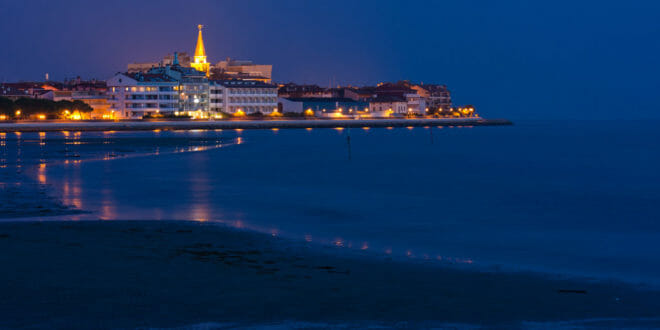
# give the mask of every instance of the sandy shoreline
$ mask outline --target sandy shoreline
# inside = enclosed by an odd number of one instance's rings
[[[383,256],[365,255],[355,252],[349,253],[256,233],[236,230],[217,225],[191,222],[120,221],[90,222],[19,222],[0,223],[0,261],[6,268],[0,275],[0,327],[58,327],[99,328],[172,327],[206,323],[240,325],[272,325],[302,322],[360,327],[370,324],[389,326],[428,327],[450,324],[498,326],[524,326],[530,322],[552,322],[591,319],[605,319],[605,326],[640,323],[646,326],[660,326],[658,304],[660,292],[614,283],[599,283],[543,277],[532,274],[487,273],[429,264],[394,261]],[[653,318],[645,321],[634,321],[630,319]]]
[[[182,130],[205,129],[244,129],[329,128],[345,127],[349,128],[370,127],[406,127],[435,126],[475,126],[512,125],[510,121],[503,119],[464,118],[426,118],[424,119],[356,119],[337,120],[331,119],[296,120],[244,120],[222,121],[122,121],[115,122],[103,121],[65,122],[56,121],[16,122],[0,123],[0,132],[39,132],[62,131],[104,131],[111,130],[115,131],[140,130]]]

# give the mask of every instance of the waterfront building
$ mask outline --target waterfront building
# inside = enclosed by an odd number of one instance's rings
[[[213,80],[209,82],[210,104],[210,111],[215,115],[222,113],[226,113],[239,116],[242,115],[259,113],[268,115],[278,111],[277,86],[257,81],[231,80]]]
[[[426,103],[425,99],[417,93],[411,93],[409,94],[405,94],[405,98],[407,103],[407,113],[417,115],[423,115],[427,112]]]
[[[119,73],[107,80],[108,90],[108,101],[110,105],[110,110],[115,112],[118,118],[135,119],[139,119],[146,116],[165,115],[173,114],[179,110],[179,94],[180,85],[177,80],[164,74],[148,74],[147,73]]]
[[[431,112],[446,112],[451,110],[452,104],[451,94],[446,85],[424,84],[422,84],[411,86],[416,92],[426,100],[427,106]]]
[[[210,65],[207,61],[203,39],[202,32],[203,25],[198,25],[198,38],[196,48],[194,55],[193,62],[189,64],[193,68],[206,74],[206,77],[209,77],[210,73]]]
[[[93,110],[89,115],[91,119],[118,119],[120,116],[116,114],[114,110],[112,110],[106,94],[105,90],[50,90],[39,96],[39,98],[51,100],[56,102],[61,101],[81,101],[89,105]]]
[[[406,115],[408,112],[408,102],[406,98],[396,96],[388,95],[382,95],[368,100],[369,104],[369,108],[370,112],[373,117],[389,117],[395,115]]]
[[[358,101],[348,98],[326,98],[318,97],[316,98],[280,98],[280,105],[282,113],[298,113],[302,112],[306,115],[313,115],[321,117],[334,117],[353,116],[362,113],[369,113],[369,102]]]
[[[145,116],[152,116],[185,115],[194,118],[209,118],[209,83],[205,73],[192,68],[179,65],[177,53],[175,53],[173,65],[153,68],[146,73],[120,73],[107,81],[109,100],[111,104],[111,108],[125,118],[141,118]]]

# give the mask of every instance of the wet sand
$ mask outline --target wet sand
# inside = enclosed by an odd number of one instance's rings
[[[0,123],[0,132],[40,132],[63,131],[105,131],[109,130],[116,131],[163,130],[227,129],[239,129],[308,128],[331,128],[344,127],[348,128],[373,127],[401,127],[440,126],[473,126],[512,125],[510,121],[503,119],[464,118],[426,118],[422,119],[306,119],[266,120],[238,120],[216,121],[169,121],[165,120],[143,121],[85,121],[81,122],[59,121],[44,121]]]
[[[23,168],[12,167],[0,167],[0,219],[48,216],[54,216],[85,213],[73,206],[64,204],[57,198],[51,195],[51,190],[49,186],[30,179],[25,174]]]
[[[602,283],[545,277],[534,274],[483,272],[423,261],[411,262],[390,259],[386,256],[331,247],[321,247],[262,234],[237,230],[211,224],[190,222],[91,221],[87,222],[20,222],[0,223],[0,293],[0,327],[85,328],[179,327],[203,324],[211,328],[215,326],[332,327],[360,328],[370,325],[409,327],[464,326],[471,325],[511,327],[592,325],[605,327],[627,325],[658,327],[660,292],[618,283]]]

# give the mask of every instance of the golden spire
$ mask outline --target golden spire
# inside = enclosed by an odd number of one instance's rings
[[[204,44],[203,42],[202,31],[203,25],[199,24],[198,27],[199,30],[197,44],[194,57],[206,57]]]
[[[203,41],[202,32],[203,25],[199,24],[198,27],[199,30],[197,43],[193,62],[190,64],[192,68],[202,72],[205,72],[207,77],[209,76],[210,72],[210,65],[207,61],[207,57],[205,53],[205,49]]]

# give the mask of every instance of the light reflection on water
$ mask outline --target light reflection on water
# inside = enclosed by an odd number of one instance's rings
[[[101,140],[90,139],[88,135],[80,132],[66,132],[61,132],[62,139],[52,138],[44,132],[38,133],[40,150],[36,178],[41,185],[53,182],[64,204],[75,208],[93,212],[89,214],[81,214],[69,215],[64,217],[73,220],[98,219],[108,220],[119,219],[143,219],[164,220],[173,219],[173,216],[188,220],[219,222],[231,227],[268,233],[275,236],[291,234],[282,232],[279,226],[256,225],[245,221],[241,212],[233,212],[226,214],[214,204],[211,193],[216,187],[212,186],[209,175],[217,166],[207,153],[200,152],[222,147],[223,143],[184,146],[180,144],[165,148],[153,142],[150,149],[132,152],[124,152],[120,150],[131,147],[117,139],[119,132],[107,131],[100,133]],[[183,195],[190,200],[181,204],[181,210],[174,212],[167,211],[161,207],[146,209],[134,209],[129,201],[117,199],[116,181],[124,181],[105,174],[113,171],[113,161],[153,156],[177,154],[178,153],[195,153],[187,157],[184,172],[188,175],[189,187],[179,187],[179,191],[172,195],[152,196],[142,196],[142,198],[160,198],[164,204],[177,203]],[[313,242],[343,248],[366,250],[372,247],[365,241],[358,243],[340,238],[324,238],[321,233]],[[91,162],[103,162],[103,167],[98,175],[104,178],[100,187],[91,187],[84,182],[91,174],[86,172],[85,165]],[[192,132],[177,131],[176,134],[210,134],[210,132],[197,130]],[[243,138],[239,136],[229,143],[225,142],[224,146],[244,143]],[[57,173],[57,180],[48,180],[49,168]],[[62,148],[63,157],[52,156],[53,149]],[[16,146],[17,156],[26,148],[17,142]],[[308,242],[312,242],[312,234],[304,234],[301,238]],[[159,130],[151,132],[154,136],[162,136],[163,132]],[[82,146],[92,146],[98,149],[84,150]],[[392,253],[391,249],[381,248],[382,252]],[[215,134],[221,134],[223,130],[214,130]],[[279,130],[271,130],[271,134],[276,135]],[[240,134],[243,130],[236,130],[236,134]],[[161,148],[167,150],[161,154]],[[64,165],[64,169],[55,167]],[[342,132],[341,127],[335,131]]]
[[[615,226],[619,217],[633,209],[649,212],[645,201],[654,201],[657,184],[612,175],[619,170],[617,163],[607,162],[599,169],[581,170],[584,155],[599,154],[597,150],[574,147],[575,139],[555,150],[553,144],[526,136],[530,141],[507,135],[507,128],[450,129],[438,130],[392,129],[351,130],[353,158],[347,161],[345,137],[350,130],[251,131],[148,132],[135,135],[126,132],[70,135],[49,133],[43,138],[25,134],[11,141],[12,157],[3,149],[3,159],[17,159],[12,164],[31,163],[48,164],[35,168],[35,181],[51,184],[65,203],[88,210],[93,213],[66,217],[70,219],[120,219],[189,220],[218,222],[234,228],[252,230],[340,248],[348,248],[413,259],[468,264],[488,259],[511,260],[519,265],[563,267],[586,271],[582,260],[621,258],[622,262],[634,258],[642,258],[650,268],[625,273],[658,274],[657,263],[649,262],[642,248],[657,226],[642,237]],[[621,190],[640,192],[647,198],[611,205],[598,188],[609,194]],[[624,240],[631,250],[614,245],[622,255],[600,255],[588,246]],[[582,195],[597,196],[592,200],[577,199],[571,190],[586,188],[599,192],[582,191]],[[657,159],[651,158],[636,174],[648,176]],[[618,275],[609,265],[592,263],[593,269]],[[581,229],[575,230],[576,225],[599,229],[603,236]],[[554,258],[553,254],[575,255],[569,262]],[[582,222],[590,218],[608,219],[596,224]],[[599,178],[606,174],[616,182],[605,182]],[[483,133],[503,130],[496,138]],[[631,186],[631,182],[646,182],[647,187]],[[35,140],[36,156],[29,144]],[[434,145],[428,134],[436,134]],[[550,136],[547,141],[556,141],[558,137]],[[77,145],[62,142],[81,141]],[[553,243],[561,239],[562,246]]]

